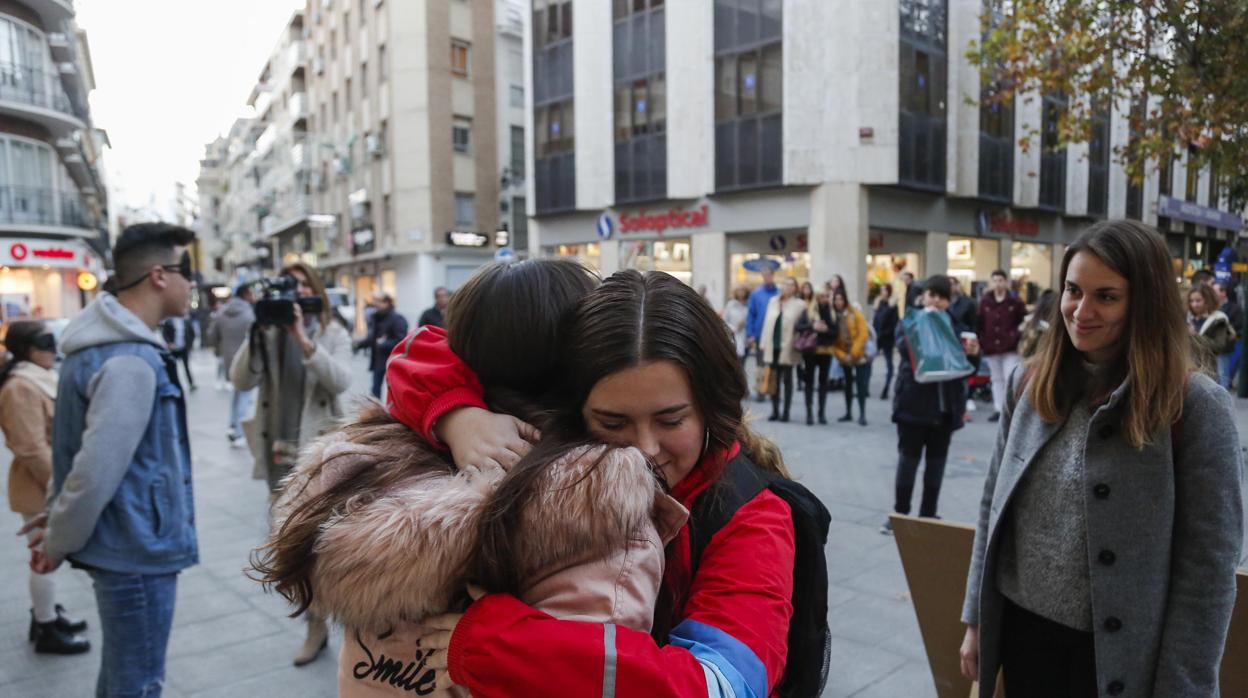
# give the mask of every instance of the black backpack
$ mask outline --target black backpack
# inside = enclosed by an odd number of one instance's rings
[[[789,629],[786,668],[777,692],[786,698],[819,698],[826,683],[830,661],[830,635],[827,622],[827,596],[828,582],[825,549],[831,516],[820,500],[802,485],[761,469],[742,453],[730,461],[723,476],[695,501],[690,518],[691,567],[695,575],[703,552],[716,532],[729,522],[738,509],[765,489],[769,489],[791,507],[795,534],[795,556],[793,614]]]

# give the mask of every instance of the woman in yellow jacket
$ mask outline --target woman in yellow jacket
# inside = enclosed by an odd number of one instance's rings
[[[799,297],[796,281],[788,277],[781,286],[780,293],[772,297],[768,304],[760,340],[761,351],[772,373],[773,380],[772,399],[773,411],[768,421],[789,421],[793,389],[793,366],[801,362],[801,354],[794,349],[796,327],[803,317],[806,306]],[[781,391],[783,391],[783,414],[780,410]]]
[[[866,361],[865,351],[870,331],[868,324],[862,312],[856,307],[849,303],[844,287],[839,287],[833,293],[833,309],[837,316],[837,322],[839,329],[833,351],[844,372],[846,413],[838,422],[853,422],[852,411],[853,402],[856,392],[860,409],[859,424],[866,427],[865,406],[868,394],[871,371],[870,361]]]

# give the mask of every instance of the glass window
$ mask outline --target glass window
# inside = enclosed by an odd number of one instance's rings
[[[452,135],[453,147],[456,152],[465,153],[471,153],[471,120],[465,117],[460,117],[456,116],[453,120]]]
[[[647,134],[649,124],[647,110],[648,106],[647,99],[647,83],[644,79],[633,82],[632,89],[632,101],[633,123],[632,132],[634,136]]]
[[[718,122],[738,116],[737,93],[737,56],[724,56],[717,59],[716,64],[716,86],[715,117]]]
[[[379,83],[385,83],[388,74],[387,65],[387,53],[385,44],[380,44],[378,51],[378,79]]]
[[[614,100],[615,106],[615,140],[619,142],[628,140],[632,134],[632,91],[628,84],[616,87]]]
[[[744,115],[756,113],[758,109],[758,56],[753,51],[739,56],[739,75],[738,92],[740,96],[740,114]]]
[[[466,228],[470,228],[475,227],[476,223],[475,214],[474,195],[470,193],[455,193],[455,223],[457,227]]]
[[[525,175],[525,135],[524,128],[519,126],[512,126],[510,129],[511,143],[510,142],[511,160],[510,166],[513,176],[513,180],[522,180]]]
[[[535,121],[535,156],[538,158],[545,158],[549,152],[549,107],[543,107],[536,110]]]
[[[524,90],[522,85],[516,85],[512,84],[509,89],[510,97],[510,105],[513,107],[524,107]]]
[[[651,77],[649,81],[649,113],[652,130],[657,133],[665,131],[666,111],[666,97],[665,74],[660,73]]]
[[[561,34],[562,38],[570,38],[572,35],[572,0],[563,0],[562,5],[562,30]]]
[[[777,43],[766,47],[762,50],[761,89],[761,101],[760,112],[767,113],[781,111],[783,106],[783,69],[782,44]]]
[[[464,76],[468,76],[470,67],[469,45],[463,41],[453,40],[451,47],[451,69],[453,74]]]

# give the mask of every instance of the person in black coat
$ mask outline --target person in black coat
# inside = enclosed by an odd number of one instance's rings
[[[367,337],[356,344],[358,348],[367,347],[371,349],[372,395],[380,400],[382,385],[385,375],[388,358],[393,350],[407,334],[408,324],[405,318],[395,311],[392,297],[384,293],[379,293],[374,296],[374,306],[376,310],[371,320]]]
[[[872,319],[872,324],[876,333],[878,350],[886,364],[887,372],[881,399],[888,399],[891,385],[894,377],[894,367],[893,352],[896,341],[896,330],[899,319],[899,311],[897,306],[892,300],[892,286],[885,284],[880,287],[880,292]]]
[[[955,327],[961,332],[963,327],[966,331],[975,331],[977,321],[978,307],[974,300],[963,293],[960,281],[955,277],[948,277],[952,293],[948,310],[954,321]],[[924,287],[926,288],[926,281]]]
[[[917,383],[911,361],[909,344],[903,333],[899,333],[898,346],[901,357],[898,369],[892,419],[897,426],[899,459],[895,481],[895,512],[909,515],[917,471],[926,452],[926,463],[919,516],[935,518],[952,433],[963,427],[966,410],[966,380],[962,378],[932,383]],[[923,307],[949,313],[951,308],[952,290],[948,276],[933,276],[923,283]],[[980,362],[978,340],[964,340],[964,349],[974,366]],[[971,332],[970,326],[960,322],[950,314],[955,332]],[[881,529],[881,533],[892,534],[891,522],[886,520]]]

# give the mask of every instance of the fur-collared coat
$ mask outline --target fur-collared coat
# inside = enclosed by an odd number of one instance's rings
[[[345,644],[340,660],[339,695],[348,696],[400,693],[419,684],[425,674],[421,652],[410,640],[419,633],[415,621],[450,610],[463,597],[466,580],[461,576],[476,548],[479,515],[503,472],[457,471],[413,433],[381,443],[355,443],[339,431],[312,442],[287,482],[275,507],[275,532],[298,505],[370,468],[395,469],[398,477],[388,489],[356,498],[325,519],[314,548],[312,611],[334,619],[346,627]],[[645,457],[636,449],[598,446],[571,450],[546,471],[537,496],[521,511],[518,559],[524,587],[521,600],[555,617],[621,625],[649,631],[664,571],[664,547],[688,519],[688,510],[660,490]]]

